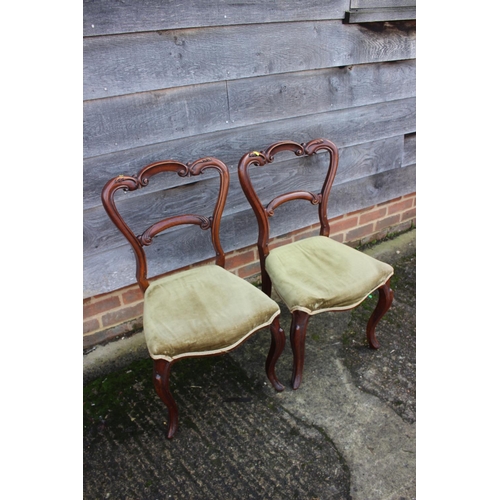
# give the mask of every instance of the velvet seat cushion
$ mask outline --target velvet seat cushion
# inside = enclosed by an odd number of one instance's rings
[[[206,265],[165,277],[151,283],[146,290],[144,300],[144,332],[149,353],[153,359],[164,359],[168,361],[185,356],[207,355],[221,353],[231,350],[260,328],[270,325],[280,311],[278,304],[253,285],[217,265]]]
[[[391,266],[350,247],[323,236],[315,236],[273,249],[268,255],[265,264],[275,290],[285,303],[290,311],[301,310],[313,315],[325,311],[343,310],[352,308],[359,304],[371,293],[387,281],[394,271]]]

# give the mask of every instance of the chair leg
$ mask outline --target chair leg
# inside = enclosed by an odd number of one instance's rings
[[[292,319],[290,332],[290,336],[293,358],[292,387],[294,390],[298,389],[301,383],[305,356],[305,342],[307,326],[310,316],[310,315],[302,311],[294,311],[292,314]]]
[[[168,408],[169,418],[169,424],[167,432],[167,438],[171,439],[177,431],[178,425],[178,408],[172,395],[169,388],[170,374],[173,362],[169,362],[163,359],[154,360],[153,380],[155,389],[158,395]]]
[[[278,379],[275,373],[275,369],[276,363],[283,351],[285,346],[286,340],[284,332],[280,325],[278,315],[274,320],[270,327],[272,335],[271,344],[265,365],[267,376],[276,391],[280,392],[284,390],[284,387]]]
[[[366,331],[369,344],[372,349],[378,349],[380,346],[375,334],[375,330],[376,326],[380,320],[388,310],[392,303],[394,294],[392,289],[390,287],[390,279],[386,283],[377,289],[379,296],[377,305],[368,322]]]

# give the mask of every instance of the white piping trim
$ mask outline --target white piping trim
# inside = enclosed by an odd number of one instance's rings
[[[302,311],[307,313],[311,316],[325,312],[338,311],[342,311],[352,309],[356,307],[360,304],[371,294],[390,279],[394,275],[393,271],[385,281],[379,284],[365,295],[362,299],[357,302],[347,306],[343,306],[328,308],[311,311],[307,308],[300,306],[296,306],[293,308],[289,309],[292,313],[297,310]]]
[[[281,311],[282,310],[278,310],[271,318],[270,320],[256,327],[235,343],[225,348],[208,351],[189,352],[173,356],[174,357],[163,355],[152,355],[150,352],[150,357],[153,359],[164,359],[169,362],[179,359],[187,357],[196,357],[213,355],[225,353],[231,351],[237,347],[247,339],[253,334],[259,330],[272,324],[275,318],[280,315]]]

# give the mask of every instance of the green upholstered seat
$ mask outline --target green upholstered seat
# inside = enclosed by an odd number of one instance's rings
[[[312,315],[323,312],[350,309],[361,303],[367,296],[386,282],[394,272],[392,267],[348,246],[324,236],[315,236],[273,249],[265,260],[265,267],[277,292],[291,311],[300,310]]]
[[[253,285],[217,265],[206,265],[177,273],[152,282],[145,293],[144,306],[144,331],[150,355],[154,359],[163,359],[170,361],[187,356],[218,354],[231,350],[244,341],[254,332],[271,324],[280,312],[278,304]]]

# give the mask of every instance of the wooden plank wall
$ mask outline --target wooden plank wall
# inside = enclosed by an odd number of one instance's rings
[[[256,242],[257,228],[249,206],[238,184],[236,163],[246,151],[262,149],[274,141],[288,139],[301,142],[323,136],[335,142],[341,150],[339,172],[333,189],[329,209],[329,217],[370,206],[415,191],[415,114],[415,22],[343,24],[350,0],[277,0],[219,1],[100,0],[84,2],[84,198],[84,297],[95,296],[135,282],[135,262],[127,242],[108,219],[100,203],[100,192],[107,179],[118,174],[132,174],[148,163],[171,158],[185,162],[205,156],[217,156],[231,168],[231,186],[222,224],[222,243],[227,252]],[[206,173],[198,179],[185,179],[172,175],[142,191],[121,195],[123,211],[134,229],[142,230],[155,214],[178,213],[180,205],[199,213],[207,213],[210,195],[218,180]],[[193,227],[173,229],[151,246],[151,276],[212,256],[207,233]],[[255,180],[266,195],[271,185],[320,186],[326,163],[326,154],[309,159],[287,158],[255,173]],[[277,211],[273,225],[274,236],[315,223],[315,208],[304,204],[289,208],[296,218],[292,222]]]

